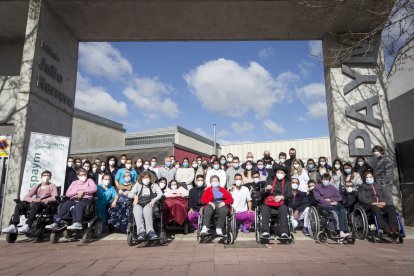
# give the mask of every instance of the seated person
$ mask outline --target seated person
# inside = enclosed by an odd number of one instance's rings
[[[137,182],[129,193],[127,198],[134,199],[133,204],[133,213],[137,227],[138,241],[144,241],[146,236],[150,240],[158,239],[158,237],[154,230],[153,225],[153,208],[156,203],[162,198],[162,192],[158,184],[155,183],[155,179],[150,172],[145,171],[145,172],[140,173]]]
[[[188,215],[188,219],[196,231],[198,228],[198,221],[199,211],[202,206],[201,202],[201,198],[203,194],[205,189],[204,177],[202,174],[198,175],[197,175],[195,184],[196,184],[189,192],[189,197],[188,206],[189,210]]]
[[[341,193],[342,197],[342,202],[341,202],[344,206],[348,213],[350,213],[353,211],[354,207],[358,200],[358,193],[355,189],[354,183],[351,181],[346,181],[345,184],[345,191],[344,189]]]
[[[387,197],[384,195],[383,186],[377,183],[376,183],[374,175],[372,172],[367,172],[362,176],[363,183],[360,187],[358,194],[358,198],[361,207],[368,211],[369,210],[375,214],[377,218],[378,226],[383,229],[384,233],[390,235],[394,235],[399,233],[399,227],[398,222],[396,216],[396,210],[392,203],[388,201]],[[383,214],[388,216],[388,223],[384,218]]]
[[[130,172],[126,171],[124,174],[124,179],[123,184],[118,185],[118,198],[117,203],[115,207],[109,210],[109,215],[108,224],[110,228],[122,233],[126,233],[127,229],[129,213],[128,202],[128,195],[131,190],[133,186],[131,179],[132,177]]]
[[[131,159],[127,159],[124,168],[120,168],[116,173],[115,178],[115,183],[116,187],[117,187],[122,184],[124,184],[125,178],[125,173],[128,172],[130,173],[130,181],[133,183],[135,183],[137,178],[137,174],[136,170],[132,168],[132,161]]]
[[[98,191],[96,205],[98,216],[101,222],[102,227],[102,231],[105,231],[106,229],[108,218],[108,210],[109,204],[113,208],[115,208],[117,204],[118,198],[118,194],[111,182],[111,175],[108,173],[103,176],[102,183],[101,185],[98,185]]]
[[[309,204],[308,199],[305,193],[299,190],[299,178],[292,177],[291,181],[292,193],[292,197],[289,201],[289,206],[293,211],[293,216],[292,220],[293,228],[297,228],[298,224],[299,225],[303,226],[303,232],[305,236],[309,236],[308,227],[309,223],[308,222],[308,216]]]
[[[56,197],[59,196],[56,185],[49,182],[52,175],[50,171],[44,170],[41,175],[42,183],[35,186],[31,188],[29,192],[25,196],[23,200],[17,203],[13,216],[12,220],[12,224],[6,228],[1,231],[4,233],[28,233],[33,222],[37,214],[44,210],[47,206],[48,203],[56,202]],[[19,229],[17,227],[20,221],[20,215],[28,212],[30,209],[30,213],[25,224]]]
[[[332,185],[331,181],[331,177],[328,173],[322,175],[322,184],[317,185],[314,189],[313,192],[315,199],[320,207],[325,210],[329,211],[333,211],[336,213],[339,220],[339,237],[344,238],[350,236],[348,227],[347,218],[347,213],[345,207],[341,204],[342,198],[339,191],[336,187]]]
[[[235,186],[234,184],[231,190],[231,194],[234,200],[233,207],[236,213],[236,220],[239,225],[240,223],[240,230],[244,233],[249,233],[250,227],[254,223],[255,219],[255,214],[252,210],[252,200],[250,192],[247,187],[242,185],[243,179],[242,175],[236,172],[234,179]]]
[[[230,210],[229,207],[233,202],[233,199],[230,193],[224,188],[220,186],[220,178],[216,175],[212,175],[210,179],[211,186],[205,189],[200,202],[207,205],[204,208],[204,213],[202,229],[200,235],[209,235],[209,229],[208,227],[211,221],[211,219],[214,213],[217,212],[218,216],[216,231],[216,235],[222,236],[223,232],[222,230],[225,226],[226,217]]]
[[[179,184],[175,179],[170,182],[170,187],[165,189],[164,193],[165,199],[163,206],[163,212],[165,224],[168,224],[172,222],[175,222],[180,225],[184,225],[187,217],[188,209],[188,199],[189,191]],[[182,184],[185,185],[185,183]]]
[[[317,202],[315,199],[314,194],[313,194],[315,186],[316,186],[316,182],[312,179],[308,181],[308,186],[307,199],[309,206],[317,206],[318,203]]]
[[[82,230],[83,213],[86,206],[90,203],[94,195],[97,191],[97,187],[93,180],[87,177],[87,172],[84,168],[80,168],[77,172],[78,180],[74,181],[69,187],[65,195],[70,199],[63,203],[55,220],[55,223],[46,226],[46,229],[50,229],[59,228],[60,222],[64,219],[71,219],[71,211],[73,206],[74,210],[73,224],[66,229],[73,230]]]
[[[164,193],[167,187],[167,179],[165,177],[161,177],[158,182],[159,185],[163,193]]]
[[[271,214],[273,210],[277,210],[279,214],[280,238],[289,238],[288,219],[288,211],[287,202],[291,197],[292,193],[291,188],[290,181],[287,176],[288,174],[288,169],[281,165],[276,165],[273,167],[275,173],[273,177],[268,179],[266,187],[261,191],[261,196],[264,200],[264,203],[261,208],[262,218],[262,238],[270,238],[270,225]]]

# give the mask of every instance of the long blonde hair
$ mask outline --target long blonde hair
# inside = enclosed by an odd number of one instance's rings
[[[299,164],[299,166],[297,170],[299,176],[300,175],[301,175],[303,171],[303,168],[300,161],[298,159],[294,159],[291,164],[291,167],[290,172],[291,176],[293,176],[295,171],[294,164],[297,163]]]

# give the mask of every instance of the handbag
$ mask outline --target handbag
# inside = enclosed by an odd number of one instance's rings
[[[284,204],[284,200],[282,200],[278,202],[275,201],[276,196],[268,195],[270,196],[267,196],[264,202],[267,206],[272,207],[278,207]],[[272,186],[271,193],[271,195],[274,191],[275,186],[276,184],[276,179],[277,181],[276,177]],[[282,182],[282,194],[284,190],[284,183],[285,179],[283,179]]]

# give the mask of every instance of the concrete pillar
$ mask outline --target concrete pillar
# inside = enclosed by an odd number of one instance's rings
[[[5,190],[5,194],[2,215],[2,225],[7,225],[15,205],[13,201],[18,196],[25,163],[29,139],[31,131],[70,137],[71,133],[76,82],[78,41],[71,32],[47,5],[46,1],[38,0],[30,0],[28,14],[19,80],[19,86],[16,95],[16,108],[13,115],[14,127],[11,156]]]
[[[393,200],[397,208],[401,211],[401,199],[396,161],[395,146],[386,91],[383,67],[383,57],[378,38],[376,43],[369,45],[363,45],[359,48],[352,51],[347,57],[334,64],[325,60],[325,76],[331,149],[333,159],[338,158],[345,161],[354,161],[356,156],[360,155],[368,157],[368,162],[375,162],[371,152],[373,145],[380,145],[385,149],[386,153],[393,161],[395,165],[394,176]],[[338,49],[344,49],[345,45],[340,43],[337,36],[326,36],[323,41],[324,55],[330,62]]]

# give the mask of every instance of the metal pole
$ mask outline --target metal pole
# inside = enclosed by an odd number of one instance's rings
[[[217,155],[216,140],[216,124],[213,124],[213,131],[214,147],[214,154]]]

